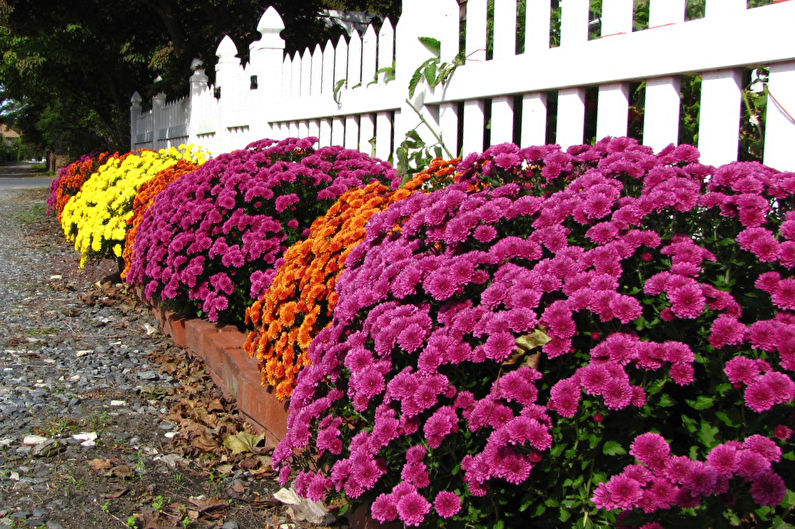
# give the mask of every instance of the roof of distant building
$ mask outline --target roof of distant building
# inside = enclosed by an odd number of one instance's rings
[[[16,131],[10,128],[4,124],[0,124],[0,135],[4,138],[17,138],[21,135]]]

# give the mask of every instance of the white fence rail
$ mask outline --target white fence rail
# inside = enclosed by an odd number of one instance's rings
[[[162,147],[188,141],[201,144],[215,154],[233,150],[259,138],[316,135],[321,145],[340,144],[388,159],[409,130],[415,129],[429,145],[441,138],[450,152],[467,154],[497,143],[514,140],[522,145],[543,144],[548,138],[549,123],[554,123],[554,141],[564,146],[583,143],[589,120],[595,120],[596,137],[627,135],[633,83],[644,82],[642,141],[658,150],[679,139],[682,75],[701,75],[698,145],[704,162],[716,164],[737,160],[743,105],[743,72],[762,67],[769,68],[763,162],[782,170],[795,170],[795,38],[795,0],[780,0],[762,7],[748,8],[745,0],[706,0],[705,18],[685,21],[687,0],[649,0],[648,28],[633,32],[634,0],[602,0],[601,36],[589,39],[589,0],[560,0],[559,45],[550,46],[550,34],[556,32],[550,0],[527,0],[523,21],[517,11],[517,0],[496,0],[493,17],[488,17],[488,0],[467,0],[465,14],[465,64],[457,68],[447,84],[431,89],[422,82],[411,100],[407,100],[409,80],[420,65],[432,55],[418,37],[431,37],[441,41],[441,60],[450,63],[459,51],[460,10],[456,0],[403,0],[403,12],[395,28],[388,20],[382,26],[290,56],[284,54],[283,21],[272,6],[266,10],[256,27],[263,37],[250,45],[249,64],[241,65],[234,43],[226,36],[217,48],[216,84],[209,87],[203,69],[195,68],[187,97],[167,103],[163,94],[153,97],[151,110],[141,111],[141,97],[134,93],[131,108],[131,147]],[[588,109],[588,88],[596,88],[596,110]]]

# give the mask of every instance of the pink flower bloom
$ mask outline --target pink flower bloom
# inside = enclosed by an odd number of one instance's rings
[[[787,441],[792,435],[793,431],[792,429],[785,425],[778,425],[774,430],[774,436],[778,439],[783,441]]]
[[[486,357],[498,362],[502,362],[509,358],[516,349],[516,341],[512,334],[507,332],[500,332],[490,335],[487,339],[485,345]]]
[[[427,335],[427,334],[423,327],[416,323],[411,323],[398,335],[397,340],[398,345],[407,352],[414,352],[420,348],[423,344]]]
[[[725,315],[721,315],[712,323],[711,332],[709,338],[710,345],[717,349],[720,349],[728,345],[740,345],[743,341],[745,334],[747,330],[745,326],[735,318]]]
[[[675,383],[679,385],[686,385],[691,384],[694,380],[694,370],[692,365],[688,363],[674,363],[670,369],[670,373]]]
[[[717,471],[704,463],[699,461],[694,461],[690,471],[685,478],[683,484],[693,493],[697,495],[711,495],[715,493],[718,482],[718,475]]]
[[[643,463],[653,469],[662,469],[666,464],[670,451],[669,445],[661,435],[654,433],[645,433],[635,438],[630,448],[630,454]]]
[[[771,468],[770,461],[760,454],[750,450],[741,450],[737,457],[737,474],[747,479],[754,479]]]
[[[639,483],[635,480],[621,474],[611,477],[611,479],[606,483],[606,488],[612,503],[616,508],[627,509],[632,509],[635,505],[643,496],[643,491]]]
[[[746,385],[751,383],[760,376],[760,371],[758,363],[752,359],[742,356],[738,356],[728,361],[725,366],[724,371],[731,383],[736,384],[741,383]]]
[[[772,271],[760,274],[755,283],[756,288],[772,294],[775,290],[778,284],[781,279],[781,275],[778,272]]]
[[[384,523],[395,520],[398,516],[396,503],[391,494],[380,494],[373,502],[371,506],[371,514],[373,518],[379,522]]]
[[[707,463],[713,468],[722,474],[731,475],[738,469],[738,451],[736,447],[730,444],[722,444],[712,449],[707,458]]]
[[[571,417],[575,415],[578,409],[581,392],[579,382],[575,379],[563,379],[556,383],[552,388],[550,392],[551,400],[548,407],[564,417]]]
[[[456,515],[461,510],[461,498],[456,493],[447,491],[442,491],[438,493],[434,502],[434,508],[440,517],[448,519]]]
[[[762,455],[766,460],[774,462],[779,462],[781,458],[782,454],[781,448],[772,440],[764,436],[757,434],[747,437],[742,446],[746,449]]]
[[[772,300],[774,304],[783,309],[791,310],[795,309],[795,279],[788,278],[778,281],[775,288],[772,293]]]
[[[430,273],[423,283],[423,286],[428,293],[437,301],[442,301],[451,297],[455,292],[458,287],[454,279],[448,274],[446,270],[438,270],[438,271]]]
[[[591,363],[579,369],[577,373],[581,383],[586,392],[593,395],[600,395],[605,393],[607,384],[612,379],[607,369],[603,364]]]
[[[751,486],[751,494],[753,498],[759,505],[768,506],[777,506],[783,501],[786,495],[787,489],[785,482],[779,475],[772,471],[769,471],[755,478]]]
[[[642,315],[642,308],[639,302],[634,297],[625,295],[620,295],[616,294],[610,302],[609,305],[615,316],[617,318],[624,324],[626,324],[638,318]]]
[[[744,396],[745,405],[758,413],[768,410],[774,406],[776,402],[776,396],[771,387],[767,384],[756,380],[747,386]]]
[[[613,410],[622,409],[628,406],[631,402],[633,392],[629,384],[622,380],[612,379],[605,385],[603,394],[605,404],[608,408]]]
[[[700,288],[694,282],[674,289],[668,293],[672,305],[671,309],[677,317],[685,319],[693,319],[698,318],[703,311],[706,305],[706,301]]]

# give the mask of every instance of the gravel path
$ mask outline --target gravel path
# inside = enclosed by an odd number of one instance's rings
[[[244,430],[233,404],[225,401],[198,364],[155,329],[155,319],[121,285],[99,281],[115,271],[116,262],[90,263],[83,271],[78,268],[79,255],[62,239],[56,220],[43,216],[47,190],[0,190],[0,388],[0,527],[36,527],[85,529],[117,527],[161,528],[221,527],[225,529],[279,527],[291,520],[282,505],[271,497],[278,487],[269,468],[268,452],[257,445],[237,455],[223,446],[225,439]],[[303,521],[285,527],[309,527]]]

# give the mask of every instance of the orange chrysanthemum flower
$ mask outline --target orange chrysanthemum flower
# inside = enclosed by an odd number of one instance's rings
[[[331,320],[339,297],[333,289],[337,279],[344,269],[347,256],[365,237],[365,226],[373,215],[418,191],[431,190],[450,184],[459,160],[446,161],[437,159],[428,168],[394,191],[379,182],[373,182],[363,188],[352,189],[343,194],[324,216],[319,218],[312,224],[308,238],[295,244],[285,252],[283,263],[265,295],[246,311],[246,322],[256,328],[247,337],[244,350],[257,358],[263,385],[273,386],[280,401],[289,398],[296,384],[298,374],[302,368],[310,363],[308,352],[312,340]]]

